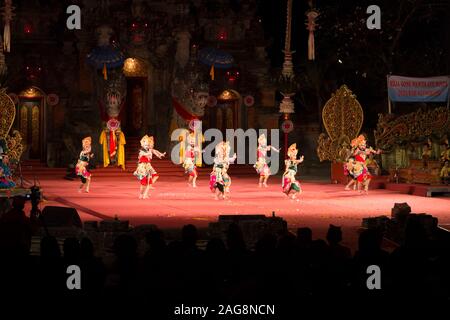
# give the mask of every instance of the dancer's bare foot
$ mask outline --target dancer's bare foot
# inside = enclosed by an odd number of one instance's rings
[[[261,188],[262,187],[262,183],[259,183],[258,187]]]
[[[265,183],[263,183],[263,186],[266,188],[269,186]]]
[[[86,188],[85,193],[89,193],[89,189],[87,189]]]
[[[347,185],[344,189],[344,190],[348,191],[351,190]]]

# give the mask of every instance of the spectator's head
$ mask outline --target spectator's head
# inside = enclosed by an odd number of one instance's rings
[[[375,251],[380,250],[381,246],[382,238],[382,233],[377,230],[373,229],[367,229],[362,232],[359,237],[359,251],[362,252],[371,252]]]
[[[183,226],[182,231],[182,240],[184,244],[185,245],[190,247],[191,246],[195,246],[198,238],[197,232],[197,228],[193,225],[192,224],[188,224],[188,225]]]
[[[235,223],[231,223],[229,226],[227,233],[227,245],[230,250],[242,250],[246,248],[245,243],[242,232],[239,226]]]
[[[155,249],[165,247],[164,233],[159,229],[157,227],[150,229],[145,235],[145,239],[147,244],[149,245],[151,249]]]
[[[340,226],[335,226],[331,224],[330,225],[327,234],[326,238],[329,244],[337,244],[342,241],[342,231]]]
[[[80,245],[79,240],[73,237],[68,237],[70,238],[66,238],[63,244],[64,258],[69,259],[78,259],[80,255]]]
[[[296,246],[295,245],[296,240],[295,235],[289,232],[287,232],[280,237],[278,241],[278,248],[281,252],[288,253],[292,253]]]
[[[88,238],[83,238],[80,242],[80,254],[81,258],[89,259],[93,257],[94,255],[94,247],[92,241]]]
[[[135,239],[135,238],[127,234],[120,234],[114,241],[113,248],[116,255],[118,259],[122,259],[126,260],[128,258],[134,258],[137,254],[137,243]]]
[[[310,245],[312,241],[312,230],[309,228],[307,227],[297,228],[297,239],[299,244],[302,245]]]
[[[61,255],[60,248],[56,238],[52,236],[46,236],[41,239],[40,246],[40,252],[41,258],[59,258]]]

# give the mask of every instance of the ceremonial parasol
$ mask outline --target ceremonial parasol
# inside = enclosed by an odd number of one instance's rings
[[[113,46],[107,45],[109,46],[98,46],[93,49],[87,56],[87,63],[97,69],[102,69],[103,75],[105,80],[107,80],[107,69],[111,69],[123,66],[124,61],[124,57],[121,51],[117,48]]]
[[[208,47],[200,50],[198,54],[198,60],[202,63],[211,66],[210,75],[212,80],[214,80],[214,68],[227,69],[233,66],[234,62],[232,55],[224,51],[217,49]]]

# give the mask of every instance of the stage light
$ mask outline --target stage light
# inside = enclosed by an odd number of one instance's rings
[[[134,73],[136,71],[137,63],[136,59],[134,58],[127,58],[124,63],[124,67],[123,67],[125,72],[128,73]]]
[[[342,64],[344,62],[340,59],[338,59],[338,63]]]

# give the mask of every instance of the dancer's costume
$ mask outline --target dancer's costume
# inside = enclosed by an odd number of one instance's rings
[[[112,117],[107,123],[107,127],[102,131],[100,135],[99,142],[102,146],[103,156],[103,166],[106,167],[110,164],[114,164],[120,167],[125,171],[125,146],[126,142],[124,133],[120,130],[120,122]]]
[[[190,133],[187,137],[187,142],[188,144],[184,153],[183,169],[184,168],[185,169],[185,173],[186,173],[193,177],[197,176],[197,165],[196,167],[198,156],[200,152],[199,148],[196,145],[196,138],[194,133]]]
[[[213,193],[217,189],[223,194],[229,192],[229,188],[231,185],[231,179],[227,172],[230,164],[234,162],[236,155],[229,157],[230,149],[229,142],[221,142],[216,146],[215,151],[215,155],[213,169],[210,175],[210,188]]]
[[[152,184],[152,179],[158,176],[156,171],[151,164],[152,159],[153,155],[155,155],[162,158],[163,154],[157,150],[153,148],[154,144],[154,139],[151,135],[150,137],[146,135],[140,140],[141,147],[138,158],[138,164],[137,168],[134,172],[134,176],[135,175],[139,181],[141,185],[146,186]]]
[[[0,139],[0,189],[10,189],[14,187],[15,187],[15,183],[13,181],[11,171],[8,165],[7,146],[6,142],[4,139]]]
[[[344,175],[347,176],[353,180],[356,180],[357,178],[354,171],[355,171],[355,159],[352,157],[350,157],[344,165]]]
[[[12,179],[12,175],[9,166],[5,163],[3,159],[0,159],[0,189],[10,189],[15,187],[15,184]]]
[[[81,177],[80,178],[82,183],[85,184],[87,180],[91,177],[91,173],[89,170],[89,162],[93,155],[91,151],[91,137],[87,137],[82,140],[82,143],[83,149],[80,153],[78,161],[76,165],[75,170],[76,174]]]
[[[296,158],[298,151],[295,143],[289,147],[287,155],[288,155],[288,159],[285,160],[285,171],[282,178],[282,188],[283,192],[288,196],[291,191],[295,191],[296,193],[301,192],[301,188],[300,181],[296,180],[297,168],[298,163],[303,161],[302,159],[298,160]]]
[[[267,146],[267,142],[266,138],[264,134],[263,134],[258,138],[257,159],[257,160],[254,166],[254,169],[255,167],[257,173],[261,176],[269,176],[270,174],[270,169],[266,161],[267,152],[271,150],[272,146]]]
[[[363,183],[363,182],[367,183],[367,187],[372,177],[367,167],[366,162],[368,155],[373,154],[378,154],[379,152],[370,147],[368,148],[366,144],[365,136],[361,135],[356,138],[352,140],[351,144],[353,149],[353,157],[355,161],[353,168],[353,174],[356,178],[359,183]]]

